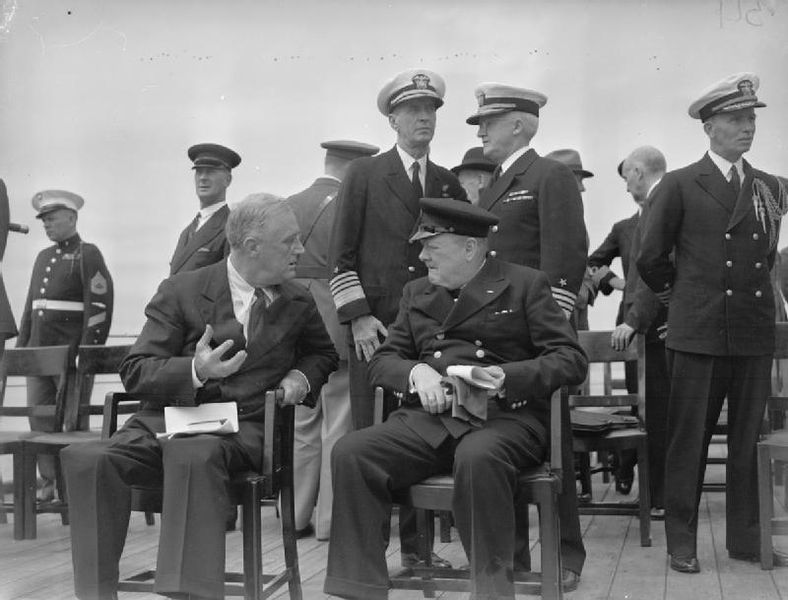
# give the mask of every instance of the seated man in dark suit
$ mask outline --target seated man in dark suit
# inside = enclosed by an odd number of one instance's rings
[[[370,381],[391,390],[409,391],[413,401],[391,414],[386,422],[348,434],[336,444],[331,458],[335,493],[325,592],[346,598],[370,600],[387,598],[389,583],[385,552],[385,529],[392,501],[392,491],[410,486],[428,476],[453,470],[458,493],[454,499],[454,518],[477,585],[476,598],[514,598],[512,582],[515,545],[514,500],[518,470],[543,462],[548,436],[549,397],[557,387],[582,383],[588,364],[564,314],[552,296],[547,275],[534,269],[487,258],[487,231],[499,218],[482,208],[448,199],[421,199],[422,213],[418,231],[411,239],[423,241],[420,258],[428,267],[428,276],[406,284],[399,312],[387,338],[370,361]],[[452,416],[452,395],[446,392],[444,376],[452,365],[478,365],[497,381],[496,390],[472,393],[478,407],[487,418],[473,424]]]
[[[74,445],[61,452],[69,499],[76,596],[82,600],[116,598],[118,565],[128,527],[131,485],[163,485],[164,494],[155,591],[176,598],[224,598],[225,519],[232,508],[227,487],[232,472],[260,469],[263,443],[263,399],[266,389],[284,388],[284,403],[313,405],[325,381],[339,361],[310,293],[291,281],[298,256],[303,251],[294,214],[283,200],[265,195],[252,195],[237,206],[229,216],[225,231],[231,248],[229,259],[194,271],[177,274],[164,281],[146,309],[147,320],[138,339],[121,366],[121,377],[128,392],[146,395],[144,405],[110,440]],[[238,405],[239,432],[227,435],[199,435],[160,441],[155,434],[165,430],[163,406],[189,406],[234,400]]]

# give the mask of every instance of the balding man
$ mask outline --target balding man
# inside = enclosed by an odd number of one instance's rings
[[[742,157],[750,148],[755,134],[755,108],[766,106],[755,96],[760,79],[753,73],[738,73],[712,85],[689,107],[690,117],[701,120],[710,148],[699,162],[666,174],[655,190],[648,209],[637,267],[644,281],[668,307],[667,347],[671,384],[668,414],[665,495],[666,540],[671,569],[688,574],[701,571],[697,556],[698,511],[709,441],[726,397],[728,405],[728,458],[726,466],[726,547],[732,559],[760,561],[756,447],[767,398],[771,389],[771,368],[775,336],[775,310],[770,271],[774,260],[782,216],[786,213],[786,191],[776,177],[751,167]],[[788,564],[788,556],[774,551],[777,564]]]
[[[482,140],[485,156],[500,166],[493,183],[482,195],[480,206],[496,214],[501,220],[492,230],[489,238],[490,256],[541,270],[547,275],[553,297],[570,319],[586,268],[588,244],[581,197],[574,174],[567,166],[557,161],[540,157],[530,145],[538,129],[540,109],[548,102],[545,95],[535,91],[503,84],[485,83],[476,88],[477,112],[466,120],[468,124],[478,125],[478,137]],[[575,483],[570,424],[567,417],[563,425],[565,445],[563,470],[564,483],[559,502],[562,536],[562,550],[565,590],[576,588],[585,558],[585,552],[580,529]],[[521,559],[514,564],[520,568],[530,568],[527,544],[521,545]],[[517,527],[525,536],[524,514]]]

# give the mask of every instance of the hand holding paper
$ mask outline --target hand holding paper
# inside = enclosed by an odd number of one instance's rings
[[[492,366],[484,367],[468,365],[453,365],[447,368],[447,375],[444,379],[444,383],[450,385],[453,391],[452,416],[470,423],[475,426],[480,426],[487,420],[487,402],[489,398],[498,394],[502,390],[505,377],[504,371],[499,366]]]

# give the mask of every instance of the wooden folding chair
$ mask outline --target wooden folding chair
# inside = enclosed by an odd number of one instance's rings
[[[6,349],[0,366],[0,416],[18,417],[44,416],[53,418],[56,430],[62,429],[65,401],[71,366],[73,360],[69,346],[51,346],[47,347]],[[32,432],[26,427],[22,430],[0,432],[0,454],[13,454],[13,487],[14,539],[27,539],[35,536],[36,486],[36,459],[25,451],[31,437],[36,432]],[[59,377],[55,405],[29,407],[25,406],[5,406],[4,401],[8,377],[46,377],[48,376]],[[31,522],[34,524],[32,533],[28,531]],[[66,523],[66,515],[61,515]]]
[[[617,429],[595,434],[578,434],[577,427],[573,427],[573,449],[574,453],[613,452],[632,450],[637,451],[639,500],[635,502],[600,502],[591,500],[579,505],[579,514],[610,515],[633,515],[639,517],[641,546],[651,546],[650,525],[650,498],[647,437],[644,424],[647,417],[645,409],[645,343],[642,335],[638,335],[625,351],[615,351],[611,345],[611,331],[579,331],[577,337],[587,356],[589,364],[621,362],[629,360],[637,360],[638,390],[637,394],[626,394],[604,393],[600,395],[569,395],[568,401],[571,409],[587,408],[622,409],[638,408],[637,426]],[[578,414],[573,410],[569,413],[577,420],[588,415]]]
[[[283,584],[288,584],[290,600],[301,600],[302,594],[296,541],[293,487],[293,469],[294,406],[281,404],[283,389],[265,392],[265,411],[264,450],[261,472],[245,472],[234,475],[231,482],[235,499],[242,509],[243,573],[225,573],[225,595],[242,596],[247,600],[261,600],[271,597]],[[264,574],[262,566],[262,506],[276,506],[280,496],[281,508],[282,534],[285,560],[285,569],[275,574]],[[136,409],[143,399],[138,395],[108,393],[105,401],[103,437],[108,438],[117,430],[117,417],[120,410]],[[132,511],[161,512],[162,488],[138,487],[132,489]],[[118,591],[153,593],[155,570],[147,570],[119,582]]]
[[[101,439],[101,429],[88,430],[88,419],[91,414],[103,414],[103,405],[90,405],[94,376],[98,374],[117,374],[121,363],[131,346],[127,345],[109,346],[79,346],[76,363],[76,385],[72,394],[65,397],[63,411],[63,426],[59,431],[52,433],[40,433],[26,440],[24,451],[28,462],[35,464],[40,455],[52,455],[56,457],[60,502],[35,505],[34,510],[26,513],[27,521],[25,528],[27,539],[33,539],[37,536],[36,514],[56,512],[60,513],[64,523],[68,524],[67,490],[63,489],[60,467],[59,454],[62,449],[71,444],[95,441]]]
[[[560,531],[558,512],[558,496],[562,485],[561,452],[561,410],[567,399],[567,389],[563,388],[552,394],[550,406],[550,450],[548,459],[542,465],[522,472],[519,478],[519,492],[525,501],[537,505],[539,514],[539,526],[541,542],[541,572],[516,573],[515,593],[541,594],[545,600],[563,599],[561,576]],[[436,511],[451,511],[454,491],[454,480],[451,474],[429,477],[396,495],[394,501],[400,505],[416,508],[419,551],[423,566],[411,567],[390,578],[392,589],[420,589],[425,597],[434,597],[437,590],[465,591],[473,590],[468,570],[437,568],[432,567],[430,541],[427,536],[427,523],[434,519]],[[376,388],[375,422],[381,422],[396,405],[391,396],[386,399],[382,388]]]

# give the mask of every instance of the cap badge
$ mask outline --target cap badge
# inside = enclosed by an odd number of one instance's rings
[[[749,80],[743,80],[738,83],[737,87],[740,93],[745,96],[754,96],[753,83]]]
[[[412,79],[413,84],[415,85],[416,89],[428,89],[429,83],[430,83],[430,79],[427,75],[423,74],[416,74]]]

